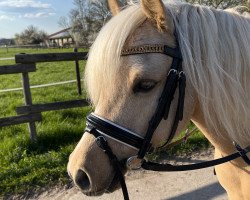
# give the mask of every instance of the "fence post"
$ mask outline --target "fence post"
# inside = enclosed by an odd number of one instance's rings
[[[80,72],[79,65],[79,61],[77,60],[75,60],[75,64],[76,74],[77,81],[78,95],[82,95],[81,82]],[[74,51],[75,53],[79,51],[78,50],[77,48],[74,48]]]
[[[29,77],[28,72],[23,72],[22,75],[23,90],[25,101],[25,105],[32,105],[32,98],[30,88]],[[29,122],[28,125],[30,136],[31,141],[35,142],[37,139],[37,135],[35,122]]]

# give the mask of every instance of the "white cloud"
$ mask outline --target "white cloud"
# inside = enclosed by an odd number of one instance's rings
[[[15,18],[5,15],[0,15],[0,21],[3,20],[8,20],[13,21],[14,19]]]
[[[0,7],[18,8],[41,8],[46,9],[51,8],[51,4],[43,3],[39,1],[29,0],[2,0],[4,1],[0,1]]]
[[[45,18],[56,14],[51,4],[47,3],[43,3],[42,1],[28,0],[0,0],[0,17],[1,15],[1,10],[5,17],[1,17],[4,19],[8,18],[6,16],[16,16],[16,18],[30,18],[28,19],[37,18]]]
[[[27,18],[44,18],[55,15],[55,13],[40,12],[36,13],[27,13],[20,17]]]

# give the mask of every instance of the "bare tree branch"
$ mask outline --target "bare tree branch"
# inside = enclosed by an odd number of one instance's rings
[[[78,45],[89,46],[94,40],[97,34],[103,25],[111,18],[111,14],[108,8],[108,5],[106,0],[73,0],[73,2],[75,6],[75,8],[71,10],[67,17],[62,17],[60,18],[58,23],[62,28],[66,28],[71,27],[71,29],[70,33]],[[120,4],[125,5],[126,1],[127,0],[122,0]]]
[[[233,7],[238,6],[246,6],[247,4],[247,0],[185,0],[188,2],[193,4],[196,3],[203,5],[210,6],[216,8],[224,9]]]
[[[32,25],[30,25],[24,30],[20,33],[15,34],[15,40],[16,44],[22,45],[31,44],[39,44],[44,41],[44,40],[47,36],[47,33],[45,31],[41,30],[40,30],[36,27]]]

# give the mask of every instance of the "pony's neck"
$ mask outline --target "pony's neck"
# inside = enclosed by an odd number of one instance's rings
[[[197,93],[197,101],[196,110],[192,118],[195,124],[201,129],[204,134],[217,149],[226,154],[232,153],[235,149],[233,142],[234,141],[241,145],[243,148],[250,145],[250,128],[249,123],[250,103],[250,86],[248,77],[250,73],[250,61],[249,57],[250,47],[250,35],[248,34],[250,30],[250,23],[249,18],[245,18],[239,15],[233,14],[226,12],[213,10],[210,12],[209,8],[203,7],[190,7],[190,9],[188,21],[198,23],[189,23],[189,26],[185,25],[185,18],[189,13],[180,12],[179,21],[182,22],[177,28],[181,33],[179,41],[182,51],[185,65],[183,67],[186,72],[188,81],[190,81],[193,88]],[[196,12],[195,9],[203,12]]]
[[[199,104],[198,106],[196,106],[194,113],[191,120],[199,129],[211,143],[214,147],[220,151],[222,155],[228,155],[234,152],[235,152],[235,147],[233,143],[234,142],[232,138],[225,130],[223,127],[220,127],[219,132],[220,130],[220,134],[217,134],[212,131],[207,127],[205,119],[201,109],[200,108]],[[244,144],[245,146],[249,146],[250,144]]]

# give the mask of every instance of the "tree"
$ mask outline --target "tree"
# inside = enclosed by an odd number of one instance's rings
[[[47,37],[47,33],[41,30],[40,30],[36,27],[32,25],[30,25],[23,31],[19,34],[15,34],[15,38],[16,44],[20,45],[33,44],[39,44],[44,41]]]
[[[94,0],[90,1],[82,0],[74,0],[74,2],[75,8],[71,10],[67,17],[61,17],[58,23],[63,28],[67,28],[71,27],[71,29],[70,33],[77,45],[89,46],[94,40],[97,34],[100,30],[103,25],[111,18],[111,14],[108,7],[107,0]],[[123,4],[126,2],[123,0]]]
[[[212,6],[210,7],[224,9],[233,7],[238,6],[246,6],[247,4],[247,0],[185,0],[188,2],[193,4],[196,3],[203,5]]]
[[[68,16],[61,17],[58,23],[63,28],[71,28],[70,33],[77,45],[87,46],[91,45],[102,26],[111,18],[111,14],[108,7],[107,0],[73,0],[75,7],[69,12]],[[247,5],[247,0],[186,0],[187,2],[192,3],[196,3],[213,7],[218,8],[224,9],[237,6]],[[121,5],[125,5],[127,1],[125,0],[120,0]]]

